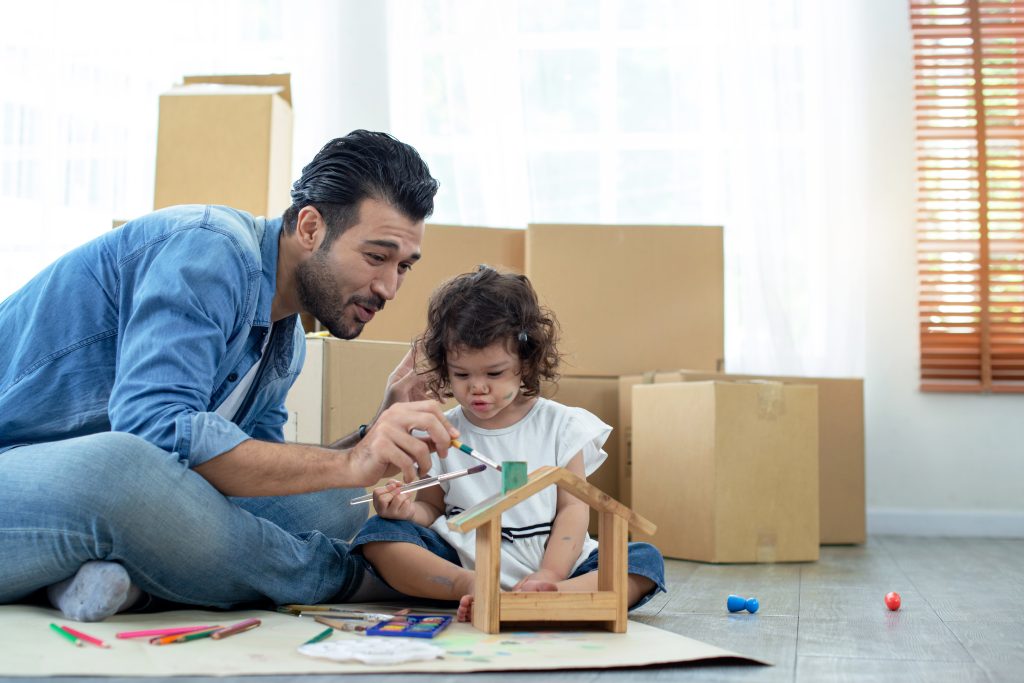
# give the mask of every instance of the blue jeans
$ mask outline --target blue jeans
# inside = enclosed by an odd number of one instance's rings
[[[175,602],[221,608],[266,599],[277,604],[327,602],[340,593],[350,593],[362,580],[366,560],[349,552],[348,541],[366,518],[365,506],[348,506],[348,500],[363,491],[335,490],[285,497],[227,498],[175,456],[126,433],[103,433],[58,442],[21,446],[0,454],[0,604],[19,600],[41,588],[70,577],[88,560],[102,560],[122,563],[134,583],[147,594]]]
[[[457,566],[461,566],[461,562],[455,549],[439,534],[431,529],[409,521],[387,519],[375,516],[365,522],[352,543],[352,550],[357,553],[362,545],[373,542],[405,542],[421,547]],[[656,586],[629,609],[634,610],[646,603],[659,592],[666,592],[663,557],[655,546],[641,542],[630,542],[628,546],[627,573],[647,577]],[[567,578],[574,578],[598,570],[599,548],[593,551]],[[368,566],[368,571],[375,572],[374,568]]]

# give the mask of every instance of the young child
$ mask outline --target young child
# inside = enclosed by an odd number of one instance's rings
[[[481,266],[476,272],[457,276],[440,287],[431,297],[426,331],[418,342],[427,362],[428,389],[441,398],[454,396],[459,405],[445,414],[466,443],[497,460],[526,460],[528,472],[544,465],[562,466],[584,478],[607,458],[602,448],[612,429],[586,410],[562,405],[539,396],[542,380],[556,381],[559,356],[556,346],[558,327],[552,313],[541,307],[528,278]],[[501,473],[491,469],[409,494],[396,493],[397,480],[373,491],[378,516],[368,520],[353,542],[384,581],[403,594],[426,598],[460,600],[458,615],[463,622],[470,617],[474,579],[475,534],[448,530],[446,519],[501,491]],[[502,514],[501,588],[510,591],[597,591],[597,542],[588,535],[589,505],[552,486]],[[634,608],[665,588],[663,556],[650,544],[630,543],[628,557],[628,604]],[[443,461],[435,455],[431,476],[479,464],[467,455],[452,449]]]

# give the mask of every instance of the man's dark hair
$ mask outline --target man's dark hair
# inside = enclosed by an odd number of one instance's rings
[[[448,357],[451,352],[464,349],[477,350],[485,348],[496,342],[506,344],[509,351],[521,360],[521,380],[525,396],[539,395],[542,380],[553,382],[557,380],[560,357],[557,347],[559,327],[554,314],[540,304],[536,292],[526,276],[501,272],[482,264],[475,272],[459,275],[445,282],[432,293],[428,306],[427,329],[417,341],[425,356],[423,373],[428,373],[427,390],[440,398],[451,397]]]
[[[433,198],[440,184],[430,174],[429,168],[414,148],[385,133],[362,130],[355,130],[347,135],[329,141],[303,170],[300,178],[293,184],[291,194],[292,204],[283,214],[284,229],[289,233],[295,230],[299,210],[312,205],[323,217],[327,226],[327,234],[322,248],[328,247],[335,238],[358,221],[358,208],[363,199],[370,198],[386,203],[414,221],[424,220],[433,213]]]

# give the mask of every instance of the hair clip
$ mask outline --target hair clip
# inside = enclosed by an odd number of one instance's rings
[[[527,332],[524,330],[519,332],[518,337],[517,337],[519,342],[524,343],[528,341],[528,337]]]

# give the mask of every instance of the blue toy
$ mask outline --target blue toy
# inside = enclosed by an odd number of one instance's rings
[[[727,599],[727,608],[730,613],[740,612],[745,609],[752,614],[756,612],[759,608],[759,601],[755,598],[747,599],[737,595],[729,595]]]

